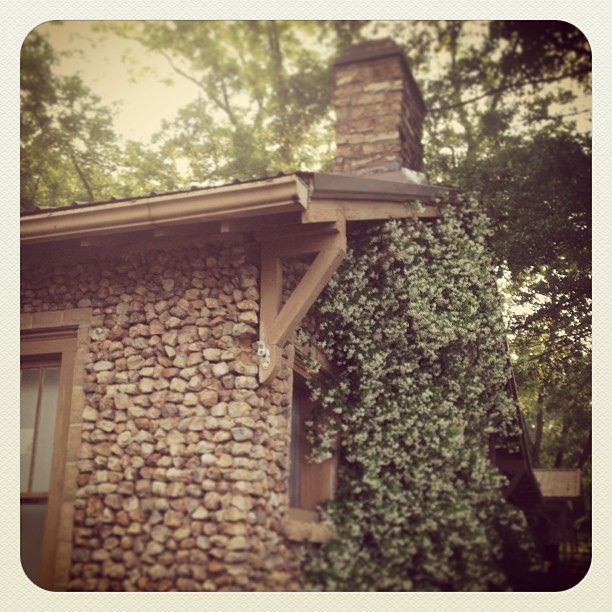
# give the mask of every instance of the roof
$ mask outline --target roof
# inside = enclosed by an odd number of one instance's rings
[[[540,486],[543,497],[548,498],[566,499],[571,498],[579,498],[581,495],[581,486],[580,482],[581,476],[581,471],[577,468],[534,468],[534,474]]]
[[[70,205],[58,207],[44,207],[21,210],[21,216],[26,216],[36,214],[43,212],[50,212],[65,209],[85,208],[107,204],[125,202],[135,202],[156,197],[163,197],[202,192],[226,188],[233,186],[247,185],[263,181],[269,181],[284,177],[295,176],[299,176],[304,173],[297,172],[288,174],[280,173],[274,176],[261,177],[252,179],[239,180],[237,179],[227,183],[203,186],[193,185],[186,189],[179,189],[159,192],[153,191],[147,194],[124,197],[112,197],[108,199],[89,202],[81,201],[74,201]]]
[[[435,202],[437,197],[450,191],[444,188],[398,181],[320,173],[297,173],[268,177],[223,185],[87,203],[75,203],[68,207],[42,209],[21,213],[21,239],[23,244],[87,238],[93,236],[149,230],[161,231],[170,227],[217,223],[226,224],[218,231],[231,231],[240,222],[256,230],[258,225],[268,228],[274,225],[287,225],[289,221],[300,224],[334,222],[340,215],[348,221],[370,220],[414,216],[433,218],[439,216],[439,208]],[[425,204],[424,208],[417,212],[414,206],[409,209],[405,205],[417,202]]]

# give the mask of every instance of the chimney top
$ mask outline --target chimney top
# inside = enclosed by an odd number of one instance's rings
[[[407,80],[409,82],[416,101],[424,115],[426,111],[425,105],[421,95],[420,90],[413,77],[409,63],[404,51],[396,42],[388,38],[365,41],[348,47],[334,62],[334,67],[361,62],[365,62],[387,58],[396,57],[400,61],[402,69]]]
[[[390,38],[362,42],[347,48],[335,62],[336,76],[336,124],[337,148],[333,171],[354,174],[376,174],[400,171],[406,169],[422,173],[423,169],[421,139],[422,123],[425,112],[425,105],[402,48]]]

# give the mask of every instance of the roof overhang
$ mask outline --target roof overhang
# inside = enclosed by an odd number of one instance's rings
[[[134,243],[150,245],[160,238],[187,240],[187,236],[226,240],[246,234],[260,244],[260,264],[259,377],[261,384],[272,379],[280,364],[282,348],[344,258],[347,246],[346,223],[410,217],[435,218],[441,213],[435,199],[441,189],[396,181],[326,174],[298,173],[217,187],[154,195],[147,197],[95,203],[23,214],[21,218],[21,239],[25,254],[33,256],[50,250],[57,254],[57,245],[64,245],[64,252],[75,241],[79,248],[124,248]],[[308,255],[314,258],[287,300],[283,303],[283,259]]]
[[[546,501],[553,500],[571,500],[581,498],[581,470],[578,468],[534,468],[534,475],[540,487],[543,497]]]
[[[414,216],[432,218],[439,216],[439,207],[434,203],[435,198],[448,190],[436,187],[361,177],[316,173],[297,173],[288,175],[202,189],[107,202],[99,202],[65,208],[52,209],[21,215],[21,241],[24,245],[126,233],[216,222],[236,223],[245,220],[246,226],[256,228],[257,224],[250,224],[255,217],[270,220],[266,227],[278,223],[282,225],[289,219],[298,218],[300,224],[330,222],[342,217],[348,221],[373,220]]]
[[[306,208],[308,193],[306,185],[296,174],[254,182],[169,194],[53,210],[21,217],[21,243],[35,243],[161,228],[177,225],[184,225],[288,212],[300,212]]]

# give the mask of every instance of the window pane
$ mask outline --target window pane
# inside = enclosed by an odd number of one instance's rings
[[[39,384],[40,368],[26,368],[21,371],[20,406],[20,473],[21,491],[28,491],[28,484],[32,452],[36,410]]]
[[[34,459],[34,468],[32,484],[32,491],[37,492],[48,491],[52,457],[59,385],[60,367],[45,367],[40,404],[38,429]]]
[[[47,506],[46,503],[38,503],[34,504],[22,504],[20,510],[20,549],[22,566],[26,574],[34,583],[38,584],[40,571],[40,562]]]

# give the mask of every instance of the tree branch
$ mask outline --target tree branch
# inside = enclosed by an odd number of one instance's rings
[[[187,73],[176,65],[169,54],[162,49],[156,48],[156,49],[166,60],[172,69],[178,74],[193,83],[197,86],[202,89],[203,87],[202,83],[198,79],[191,75]]]
[[[73,152],[71,151],[69,154],[72,162],[78,175],[84,186],[88,194],[90,201],[94,201],[95,199],[93,192],[89,183],[87,179],[81,169],[79,165]]]
[[[592,108],[587,108],[582,110],[565,113],[554,115],[542,115],[534,117],[531,121],[535,122],[551,120],[560,119],[565,117],[574,116],[590,112]]]
[[[473,98],[445,106],[429,109],[429,113],[433,114],[452,109],[466,106],[487,97],[496,95],[500,93],[514,89],[519,89],[526,86],[555,82],[568,78],[590,73],[591,69],[582,69],[552,77],[536,79],[528,79],[507,85],[491,89]]]

